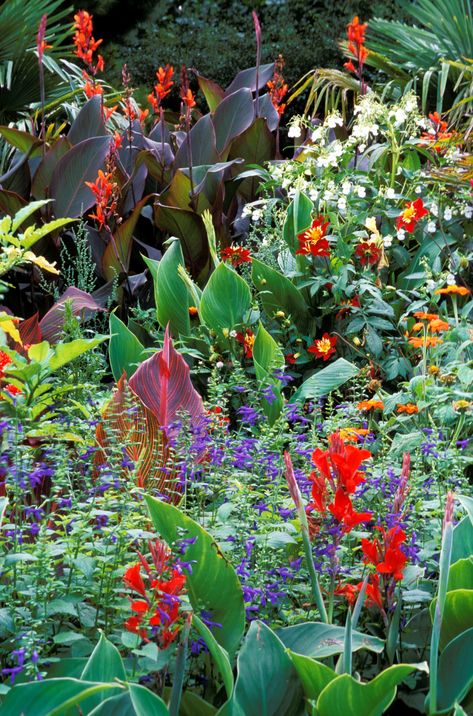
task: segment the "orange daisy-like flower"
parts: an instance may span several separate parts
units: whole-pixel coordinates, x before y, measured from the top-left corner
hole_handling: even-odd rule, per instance
[[[428,325],[428,329],[433,333],[438,333],[443,332],[449,330],[450,326],[448,322],[438,318],[430,320]]]
[[[357,406],[358,411],[365,411],[367,412],[377,410],[384,410],[384,404],[382,401],[371,399],[372,400],[361,401]]]
[[[397,413],[402,414],[400,413],[405,413],[411,415],[419,412],[418,408],[415,404],[411,403],[408,403],[404,404],[398,404],[397,407]]]
[[[422,336],[418,337],[413,337],[409,338],[408,343],[415,348],[421,348],[425,345],[426,347],[435,346],[439,344],[443,343],[443,340],[438,337],[434,336]]]
[[[372,265],[377,264],[380,260],[382,253],[381,249],[375,241],[361,241],[357,246],[355,250],[355,254],[359,259],[362,266],[367,264]]]
[[[396,221],[396,226],[398,230],[403,229],[409,233],[413,232],[419,220],[430,213],[425,207],[421,198],[419,198],[414,201],[408,203],[403,211]]]
[[[470,289],[462,286],[454,285],[450,285],[444,288],[438,289],[434,292],[437,295],[448,295],[453,294],[465,296],[471,293]]]
[[[321,339],[314,340],[313,345],[308,348],[308,352],[313,353],[316,357],[321,358],[326,362],[336,351],[335,346],[337,342],[337,336],[331,335],[327,332],[323,334]]]
[[[298,239],[300,247],[296,252],[296,254],[319,256],[330,256],[329,241],[325,238],[327,229],[329,223],[324,216],[320,215],[313,220],[310,227],[298,235]]]
[[[429,321],[434,320],[439,318],[439,314],[428,313],[420,311],[413,313],[413,316],[419,320],[425,320]]]
[[[340,429],[339,433],[341,438],[347,442],[357,442],[361,438],[369,434],[369,429],[349,427]]]

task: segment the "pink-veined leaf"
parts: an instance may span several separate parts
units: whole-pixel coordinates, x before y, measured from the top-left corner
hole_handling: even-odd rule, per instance
[[[165,333],[163,349],[142,363],[131,378],[129,384],[132,390],[157,419],[160,426],[169,426],[176,418],[179,412],[188,413],[192,423],[196,422],[204,415],[204,409],[201,397],[192,384],[188,365],[173,345],[168,326]]]
[[[135,469],[138,487],[156,492],[174,503],[178,503],[181,497],[180,485],[173,469],[173,456],[164,432],[160,427],[157,418],[143,404],[130,388],[124,374],[119,380],[102,416],[102,420],[96,428],[96,439],[101,448],[94,457],[94,462],[97,469],[102,465],[113,465],[117,458],[117,449],[122,447],[133,466],[122,465],[122,476],[125,477],[130,468]]]
[[[18,328],[22,342],[22,346],[19,343],[15,344],[14,349],[18,352],[22,353],[25,352],[27,346],[39,343],[43,340],[43,337],[38,318],[38,312],[31,317],[20,322]]]
[[[81,317],[85,315],[89,312],[104,311],[103,307],[98,304],[90,294],[75,287],[69,287],[61,297],[39,322],[39,326],[44,340],[53,343],[60,339],[64,321],[64,316],[65,302],[70,300],[73,314],[77,317]]]

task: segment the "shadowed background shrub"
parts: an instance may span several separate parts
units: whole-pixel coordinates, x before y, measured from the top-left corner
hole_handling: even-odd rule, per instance
[[[106,41],[105,56],[108,63],[110,80],[119,86],[122,63],[126,62],[136,86],[150,87],[157,67],[168,62],[177,67],[184,63],[225,86],[229,84],[237,71],[254,64],[255,45],[251,9],[257,10],[263,29],[263,62],[273,61],[281,52],[286,60],[285,75],[290,87],[304,73],[316,67],[339,66],[342,58],[335,41],[345,34],[346,24],[354,14],[360,14],[364,20],[374,16],[389,18],[398,17],[395,0],[377,0],[365,2],[349,0],[284,0],[265,2],[258,0],[239,2],[232,0],[209,1],[185,0],[179,4],[165,0],[143,0],[137,3],[132,0],[86,0],[80,4],[94,13],[98,36],[103,36]]]

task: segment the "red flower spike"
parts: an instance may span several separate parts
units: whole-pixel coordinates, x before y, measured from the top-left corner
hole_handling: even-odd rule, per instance
[[[141,575],[141,564],[137,563],[131,567],[125,572],[124,578],[125,585],[134,591],[140,594],[144,597],[146,596],[146,590],[145,585],[143,579]]]
[[[343,532],[347,533],[357,525],[371,520],[372,516],[370,512],[359,513],[354,510],[352,503],[348,495],[339,487],[336,492],[334,501],[329,505],[328,509],[339,522],[343,524]]]

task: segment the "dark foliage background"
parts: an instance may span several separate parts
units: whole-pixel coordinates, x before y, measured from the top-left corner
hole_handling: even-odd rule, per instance
[[[180,4],[166,0],[83,0],[79,5],[94,13],[96,34],[106,39],[105,55],[108,62],[107,75],[112,82],[119,84],[122,63],[126,62],[136,86],[151,86],[156,68],[168,62],[178,68],[182,63],[225,85],[229,84],[238,70],[254,64],[255,45],[251,9],[257,10],[263,29],[263,62],[272,61],[282,52],[286,61],[285,75],[290,86],[303,74],[313,68],[340,65],[341,57],[336,42],[344,33],[347,22],[357,13],[365,20],[375,16],[388,18],[399,17],[399,7],[395,0],[258,0],[222,0],[215,2],[208,0],[184,0]]]

